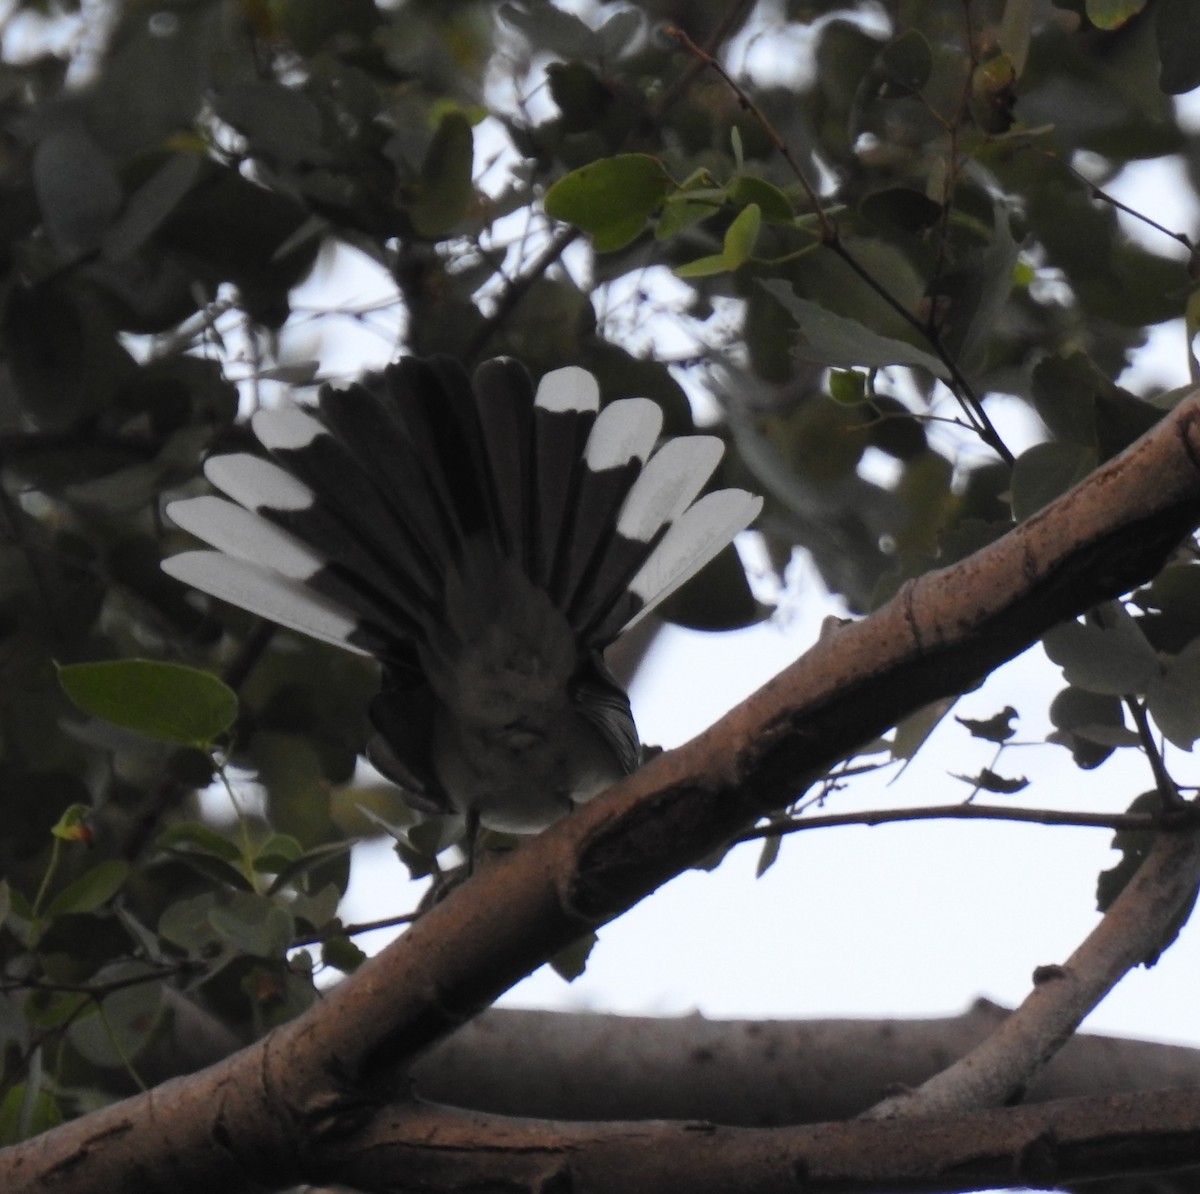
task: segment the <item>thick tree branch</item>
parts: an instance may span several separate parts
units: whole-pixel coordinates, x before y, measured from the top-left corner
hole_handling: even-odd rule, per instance
[[[982,1043],[1010,1016],[1008,1011],[981,999],[966,1014],[952,1018],[908,1020],[719,1021],[693,1016],[665,1018],[491,1009],[438,1046],[412,1069],[418,1097],[495,1114],[573,1120],[700,1119],[731,1126],[764,1127],[845,1120],[860,1114],[896,1086],[916,1087]],[[1200,1088],[1200,1050],[1082,1033],[1069,1041],[1026,1092],[1026,1103],[1173,1088]]]
[[[569,1124],[504,1119],[437,1107],[412,1106],[383,1112],[344,1147],[331,1148],[329,1171],[362,1191],[462,1191],[486,1171],[488,1188],[512,1191],[570,1190],[575,1194],[732,1194],[739,1191],[756,1194],[868,1194],[877,1190],[945,1192],[1012,1186],[1063,1187],[1111,1175],[1116,1160],[1125,1174],[1156,1174],[1200,1166],[1200,1091],[1187,1091],[1060,1101],[1029,1108],[1002,1109],[942,1120],[854,1122],[769,1130],[719,1127],[704,1122]]]
[[[172,1187],[181,1194],[250,1174],[279,1184],[311,1178],[317,1158],[387,1099],[389,1077],[583,932],[616,916],[675,874],[709,855],[764,812],[786,804],[838,759],[930,701],[959,692],[1063,620],[1152,577],[1200,517],[1200,402],[1192,396],[1120,456],[1005,537],[961,563],[911,582],[879,612],[828,637],[692,743],[660,756],[605,794],[464,883],[314,1009],[219,1066],[92,1114],[9,1150],[0,1163],[0,1185],[11,1194],[52,1186],[59,1194]],[[899,1140],[916,1141],[939,1125],[895,1125]],[[967,1171],[956,1184],[920,1187],[969,1189]]]
[[[1011,1013],[981,999],[962,1016],[928,1019],[709,1020],[702,1016],[654,1017],[494,1008],[475,1018],[420,1059],[411,1072],[417,1096],[433,1101],[502,1115],[580,1120],[623,1119],[701,1119],[732,1126],[761,1127],[843,1120],[864,1112],[892,1088],[915,1088],[987,1039]],[[1200,1049],[1083,1033],[1074,1036],[1027,1089],[1025,1102],[1176,1088],[1200,1088]],[[174,1017],[170,1030],[137,1058],[139,1074],[150,1084],[180,1075],[180,1055],[192,1070],[222,1060],[238,1047],[226,1027],[181,997],[170,995]]]

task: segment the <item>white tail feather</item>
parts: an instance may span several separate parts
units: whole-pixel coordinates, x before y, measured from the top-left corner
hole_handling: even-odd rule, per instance
[[[574,366],[568,366],[548,373],[543,377],[537,389],[534,406],[552,412],[579,411],[596,411],[599,407],[599,388],[595,377],[584,369]]]
[[[323,425],[316,419],[295,406],[287,405],[281,407],[262,409],[255,412],[251,421],[255,435],[267,449],[295,449],[307,447],[317,436],[329,434]]]
[[[347,640],[359,627],[359,620],[335,602],[323,597],[298,582],[253,563],[214,551],[190,551],[163,560],[162,567],[171,576],[203,592],[306,635],[360,654],[370,654]]]
[[[634,459],[644,462],[650,454],[661,430],[663,416],[661,409],[656,403],[644,398],[629,398],[612,402],[601,411],[591,429],[587,442],[584,459],[588,468],[597,472],[622,466]]]
[[[739,489],[726,489],[707,494],[684,512],[669,528],[662,541],[632,580],[629,589],[645,604],[623,629],[633,626],[652,608],[662,602],[718,554],[738,532],[745,529],[761,509],[762,499]]]
[[[650,460],[635,482],[622,505],[617,524],[618,533],[628,539],[648,543],[662,526],[678,517],[695,498],[719,463],[724,450],[722,440],[711,436],[689,436],[668,441]]]
[[[204,465],[205,475],[212,484],[242,506],[252,509],[265,507],[282,510],[309,509],[315,501],[312,491],[289,473],[271,462],[246,452],[210,457]]]
[[[234,503],[211,495],[170,502],[166,509],[168,515],[180,528],[225,553],[264,566],[295,580],[308,580],[325,564],[325,558],[283,529]]]

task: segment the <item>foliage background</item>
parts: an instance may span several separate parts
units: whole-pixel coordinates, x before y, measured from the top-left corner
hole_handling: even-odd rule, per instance
[[[245,1039],[294,1014],[313,998],[313,968],[352,969],[361,955],[335,919],[349,870],[346,841],[386,825],[403,836],[407,864],[420,874],[455,827],[415,823],[391,790],[352,781],[374,678],[369,666],[197,602],[157,570],[160,557],[186,544],[162,517],[162,498],[200,490],[201,457],[250,443],[238,411],[403,350],[473,359],[512,352],[538,373],[570,361],[595,371],[607,395],[646,393],[664,404],[673,431],[692,426],[690,398],[732,441],[728,478],[768,494],[757,563],[763,592],[795,595],[795,555],[850,614],[868,610],[904,580],[989,540],[1137,436],[1177,394],[1116,385],[1151,324],[1194,319],[1190,243],[1129,238],[1113,204],[1095,197],[1135,161],[1171,159],[1194,192],[1197,141],[1168,96],[1198,82],[1178,48],[1197,32],[1187,4],[598,5],[572,13],[548,4],[182,0],[120,6],[106,38],[65,9],[11,5],[0,82],[3,305],[0,780],[4,794],[5,1131],[12,1137],[130,1086],[183,997]],[[962,967],[964,942],[995,942],[1017,921],[1028,952],[1045,917],[1014,914],[1016,889],[1030,889],[1029,830],[986,829],[998,903],[981,911],[979,861],[962,850],[963,828],[915,847],[876,829],[814,871],[826,834],[785,845],[783,859],[806,886],[785,894],[771,870],[734,928],[761,956],[849,971],[845,950],[873,962],[859,973],[860,1010],[890,1008],[897,973]],[[1133,691],[1180,754],[1200,732],[1195,663],[1195,562],[1185,556],[1134,612],[1063,658],[1076,667],[1070,707],[1057,707],[1062,783],[1038,761],[1036,801],[1122,808],[1152,782],[1119,695]],[[241,825],[203,814],[212,758],[188,738],[156,742],[83,717],[65,699],[54,666],[144,656],[219,672],[240,697],[237,725],[219,740],[250,810]],[[672,612],[702,629],[725,629],[763,616],[730,556]],[[628,168],[609,193],[584,184],[568,211],[612,248],[592,255],[577,230],[543,215],[545,191],[572,170],[614,157]],[[721,917],[693,894],[666,896],[653,939],[705,958]],[[1047,852],[1036,907],[1068,900],[1081,924],[1105,850],[1098,842],[1078,874]],[[332,312],[309,278],[343,274],[348,253],[386,282],[381,300]],[[753,69],[753,109],[659,26],[669,22]],[[892,898],[929,880],[921,905],[954,904],[959,922],[920,938]],[[1016,695],[974,696],[967,712],[983,719],[1010,702],[1040,734],[1048,700],[1018,674]],[[836,254],[807,194],[767,133],[770,123],[823,199],[860,274]],[[755,972],[748,959],[733,967],[742,988],[802,988],[790,968]],[[883,892],[850,930],[825,915],[882,881]],[[919,792],[943,769],[941,738],[902,783]],[[817,318],[792,293],[834,318],[794,354],[797,324]],[[1016,468],[983,441],[979,397]],[[368,328],[381,353],[346,349],[348,328]],[[954,360],[961,406],[933,378]],[[1078,933],[1064,928],[1043,946],[1057,958]],[[897,789],[835,799],[912,802]],[[1095,657],[1112,665],[1102,676],[1078,670]],[[408,898],[395,869],[389,907]],[[970,772],[992,758],[980,742]]]

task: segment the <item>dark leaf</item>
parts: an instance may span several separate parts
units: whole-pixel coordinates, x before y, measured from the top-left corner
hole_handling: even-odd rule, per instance
[[[451,111],[443,117],[426,153],[421,169],[416,196],[410,208],[414,227],[420,235],[433,239],[439,239],[448,235],[467,217],[474,195],[473,176],[473,132],[468,120],[461,112]]]
[[[902,341],[879,335],[855,320],[831,312],[808,300],[798,297],[788,283],[777,278],[761,282],[762,287],[775,298],[794,319],[799,329],[793,352],[799,360],[840,367],[884,367],[894,365],[917,365],[941,377],[949,377],[945,364],[932,354]]]
[[[1016,732],[1013,722],[1018,716],[1017,711],[1009,705],[989,718],[984,720],[979,720],[956,716],[955,720],[968,729],[973,737],[997,743],[1007,742]]]
[[[1157,40],[1161,63],[1160,87],[1166,94],[1182,94],[1200,86],[1200,56],[1195,51],[1200,42],[1200,8],[1191,0],[1155,0],[1154,13]]]
[[[587,960],[598,939],[595,934],[591,933],[579,939],[571,945],[561,950],[549,960],[549,964],[554,971],[567,982],[571,982],[582,975],[586,967]]]
[[[920,91],[928,81],[933,67],[933,59],[928,40],[916,29],[910,29],[884,47],[879,56],[879,62],[889,85],[883,95],[902,95]]]
[[[1077,687],[1067,687],[1057,694],[1050,707],[1050,718],[1056,729],[1048,736],[1048,740],[1069,747],[1076,765],[1083,769],[1093,769],[1108,758],[1117,747],[1139,745],[1138,734],[1125,726],[1122,704],[1118,697],[1090,692]]]
[[[972,777],[956,774],[955,777],[970,785],[973,789],[982,790],[1001,795],[1009,795],[1017,793],[1028,786],[1029,781],[1023,777],[1010,779],[999,775],[988,768],[983,768],[976,776]]]

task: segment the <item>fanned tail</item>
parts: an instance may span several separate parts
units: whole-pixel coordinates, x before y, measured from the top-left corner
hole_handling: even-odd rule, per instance
[[[218,550],[173,557],[166,570],[195,587],[292,628],[369,653],[408,659],[437,632],[449,577],[470,557],[513,561],[561,610],[575,634],[581,660],[605,646],[692,576],[756,516],[762,500],[738,489],[720,490],[698,498],[722,457],[721,440],[704,434],[673,439],[654,450],[661,431],[661,411],[647,399],[622,399],[601,408],[593,375],[574,367],[552,371],[534,391],[522,367],[508,360],[489,361],[471,379],[449,359],[407,359],[346,390],[323,389],[315,414],[293,407],[259,411],[251,425],[275,463],[243,453],[212,458],[206,475],[231,501],[208,497],[173,503],[168,511],[179,525]]]

